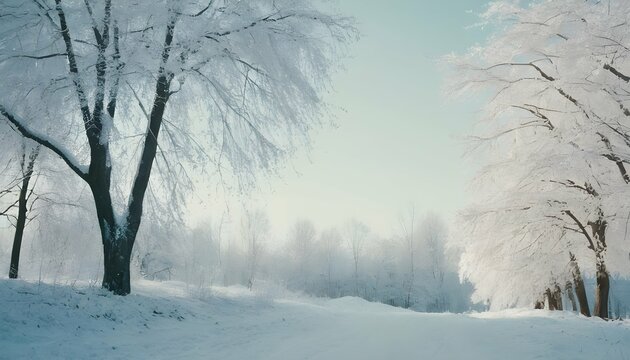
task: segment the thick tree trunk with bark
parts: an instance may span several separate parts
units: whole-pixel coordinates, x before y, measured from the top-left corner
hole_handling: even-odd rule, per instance
[[[25,227],[27,214],[27,198],[29,179],[25,178],[22,183],[22,187],[20,190],[18,205],[18,213],[12,248],[10,267],[9,278],[14,279],[18,277],[19,264],[23,235]]]
[[[107,147],[100,145],[94,145],[92,152],[92,161],[87,181],[90,185],[94,199],[102,240],[104,259],[103,263],[104,269],[102,287],[118,295],[126,295],[130,293],[130,269],[131,255],[136,233],[129,233],[125,225],[124,229],[118,222],[115,215],[110,191],[111,183],[111,167],[107,159],[109,155]]]
[[[119,239],[103,246],[104,250],[104,266],[103,287],[118,295],[125,295],[129,294],[131,290],[130,285],[130,268],[131,252],[127,243],[128,242],[121,239]]]
[[[590,309],[583,279],[578,263],[574,254],[570,253],[571,262],[570,263],[574,284],[575,291],[579,305],[580,309],[580,313],[585,316],[589,317],[591,316]]]
[[[552,311],[557,310],[557,308],[556,299],[552,292],[552,290],[548,288],[545,293],[545,297],[547,301],[548,305],[548,309]]]
[[[603,212],[600,210],[598,219],[596,221],[588,223],[591,227],[594,241],[594,249],[596,256],[596,289],[595,300],[594,315],[607,320],[609,316],[608,310],[609,292],[610,288],[609,275],[605,263],[605,254],[607,246],[606,241],[606,235],[607,223],[603,216]]]
[[[608,307],[609,297],[610,284],[609,279],[609,275],[607,271],[604,263],[603,262],[597,265],[596,280],[596,287],[595,302],[594,315],[599,317],[603,319],[609,319],[609,311]]]
[[[563,302],[561,289],[559,285],[555,283],[553,294],[556,310],[563,311]]]
[[[27,218],[27,204],[29,196],[29,186],[33,171],[34,164],[39,152],[39,146],[30,154],[27,165],[25,162],[25,153],[23,156],[21,163],[23,177],[18,200],[18,213],[12,249],[9,273],[9,278],[14,279],[18,278],[20,255],[23,236]]]
[[[98,171],[93,165],[91,172],[100,174],[91,179],[90,184],[95,202],[97,217],[101,233],[104,258],[103,264],[104,268],[102,287],[120,295],[124,295],[130,293],[130,284],[129,263],[125,264],[127,251],[126,252],[125,243],[117,239],[120,232],[114,214],[111,197],[109,191],[109,179],[111,176],[111,168],[104,166]],[[93,162],[94,166],[98,162]]]

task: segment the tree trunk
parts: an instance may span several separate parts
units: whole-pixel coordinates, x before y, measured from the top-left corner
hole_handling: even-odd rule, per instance
[[[131,253],[128,248],[127,241],[120,239],[104,246],[104,266],[103,287],[117,295],[126,295],[130,293],[130,267]]]
[[[18,201],[18,213],[12,249],[11,259],[9,273],[9,279],[16,279],[18,276],[20,255],[23,236],[27,218],[27,203],[29,196],[29,184],[32,176],[34,164],[39,152],[39,148],[35,148],[29,157],[29,161],[27,165],[25,163],[24,154],[21,162],[23,178]]]
[[[555,284],[553,293],[554,301],[555,299],[556,310],[563,311],[563,305],[562,294],[560,286],[557,284]]]
[[[578,263],[574,254],[570,253],[572,274],[573,275],[575,291],[579,305],[581,314],[587,317],[591,317],[590,309],[583,279]]]
[[[595,300],[594,315],[607,320],[609,316],[608,311],[609,291],[610,287],[609,276],[604,259],[607,246],[605,234],[606,236],[607,223],[601,210],[599,212],[599,218],[594,222],[589,223],[592,229],[593,237],[595,241],[594,251],[596,255],[596,289]]]
[[[608,319],[609,317],[608,305],[609,299],[609,290],[610,288],[609,275],[606,268],[604,263],[602,262],[597,264],[596,281],[596,289],[595,302],[594,315],[599,317],[603,319]]]
[[[119,81],[120,61],[117,24],[114,24],[114,47],[113,64],[117,69],[111,80],[107,80],[107,56],[109,44],[109,28],[111,16],[111,0],[105,2],[102,36],[97,36],[98,57],[95,70],[97,77],[95,93],[94,109],[91,113],[86,94],[80,81],[78,68],[70,34],[61,0],[55,0],[59,21],[60,32],[65,44],[70,74],[75,78],[73,83],[78,97],[86,134],[90,150],[90,162],[87,174],[66,157],[62,151],[41,139],[37,142],[50,148],[63,158],[78,175],[89,184],[93,196],[102,239],[104,258],[103,288],[119,295],[130,294],[130,268],[131,254],[143,213],[143,203],[158,145],[158,138],[166,107],[170,94],[170,83],[174,76],[167,68],[178,14],[169,10],[170,17],[167,27],[157,79],[156,88],[141,156],[135,178],[129,196],[124,218],[119,220],[115,215],[110,191],[112,170],[109,139],[104,131],[107,122],[114,122]],[[104,104],[106,84],[111,81],[112,86],[106,110]],[[104,110],[110,118],[104,121]],[[25,129],[17,127],[23,134],[27,133]],[[15,126],[20,124],[16,121],[11,121]],[[33,141],[38,138],[31,135]]]
[[[14,279],[18,277],[20,254],[27,213],[27,206],[26,201],[27,197],[29,178],[23,178],[22,187],[20,190],[18,206],[18,213],[13,243],[9,275],[9,278]]]
[[[109,191],[109,178],[111,174],[111,169],[107,167],[103,167],[103,176],[97,178],[90,183],[95,201],[97,215],[100,227],[103,247],[104,260],[103,263],[104,269],[102,287],[112,292],[117,295],[126,295],[130,293],[130,270],[131,254],[133,245],[137,232],[129,232],[127,226],[121,227],[116,221]]]
[[[168,24],[162,57],[162,63],[157,81],[154,101],[150,115],[149,128],[145,136],[145,141],[138,169],[131,191],[126,217],[122,225],[117,223],[114,214],[110,192],[111,170],[108,160],[109,153],[107,148],[102,151],[98,152],[100,144],[91,144],[92,152],[90,172],[91,179],[90,183],[95,200],[103,240],[104,256],[104,268],[103,287],[118,295],[126,295],[130,293],[130,268],[131,254],[140,225],[143,212],[143,203],[158,145],[158,137],[166,106],[170,93],[170,83],[173,75],[165,70],[165,65],[168,60],[175,25],[176,17],[172,17]]]
[[[103,149],[102,153],[97,153],[93,151],[90,172],[91,177],[89,181],[95,204],[98,221],[101,233],[104,257],[103,263],[104,269],[102,287],[118,295],[127,295],[130,291],[130,253],[128,243],[124,233],[118,226],[114,213],[111,196],[109,191],[111,183],[111,168],[106,161],[107,151]]]
[[[552,293],[551,289],[547,288],[546,293],[545,291],[545,296],[547,300],[549,310],[553,311],[557,309],[556,300]]]
[[[566,292],[569,300],[571,304],[572,310],[573,312],[577,312],[577,304],[573,289],[573,284],[569,281],[567,281],[565,287]]]

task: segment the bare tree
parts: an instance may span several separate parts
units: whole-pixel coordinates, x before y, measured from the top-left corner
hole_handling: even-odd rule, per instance
[[[348,221],[346,228],[346,241],[352,253],[354,269],[355,295],[359,296],[359,262],[364,250],[366,238],[369,234],[369,228],[363,223],[355,219]]]
[[[432,286],[430,288],[433,297],[431,307],[433,311],[442,312],[449,308],[448,299],[444,289],[444,278],[446,271],[445,249],[446,227],[440,218],[434,214],[427,214],[421,224],[420,229],[421,244],[423,249],[429,257],[429,264],[431,276],[430,282]]]
[[[265,243],[268,239],[270,230],[270,224],[266,213],[261,210],[254,210],[252,211],[246,210],[242,220],[242,239],[245,243],[246,247],[247,267],[247,285],[249,289],[252,289],[257,273]]]
[[[333,275],[341,243],[342,243],[341,236],[337,230],[333,228],[321,233],[320,238],[320,243],[322,247],[325,263],[326,289],[327,296],[332,297],[336,295],[333,291]]]
[[[9,273],[9,278],[14,279],[18,277],[20,256],[24,232],[27,222],[27,214],[29,209],[28,202],[33,194],[33,189],[30,185],[35,163],[40,151],[40,146],[37,146],[27,154],[26,146],[22,146],[22,155],[20,160],[21,176],[22,174],[21,185],[19,186],[18,209],[18,213],[16,218],[14,238],[12,248],[11,259]]]
[[[415,287],[415,249],[416,245],[415,232],[416,220],[415,207],[412,206],[407,217],[403,217],[400,221],[403,234],[403,240],[408,257],[409,267],[409,279],[407,280],[405,306],[407,308],[411,307],[412,303],[412,293]]]
[[[289,244],[289,251],[292,255],[295,269],[296,271],[295,276],[298,283],[305,289],[309,280],[309,273],[313,264],[312,256],[314,248],[315,240],[317,233],[315,227],[311,221],[307,220],[298,220],[293,226],[290,233]]]

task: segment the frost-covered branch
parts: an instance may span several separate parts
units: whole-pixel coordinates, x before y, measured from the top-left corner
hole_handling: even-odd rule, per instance
[[[569,210],[565,210],[564,213],[572,219],[579,228],[581,232],[587,240],[589,243],[589,249],[594,250],[595,250],[595,246],[593,240],[590,235],[588,231],[584,226],[580,220]]]
[[[548,182],[562,185],[568,188],[571,188],[578,189],[591,196],[595,197],[599,197],[599,195],[597,191],[591,185],[587,183],[583,186],[576,184],[574,181],[568,180],[566,182],[562,181],[550,180]]]
[[[84,123],[86,130],[90,128],[91,115],[86,93],[83,86],[80,75],[69,29],[64,11],[60,0],[55,0],[57,13],[60,21],[60,30],[65,44],[69,67],[69,69],[72,79],[79,101]]]
[[[617,70],[616,68],[609,64],[604,64],[603,68],[613,74],[620,79],[626,82],[630,82],[630,76],[624,74]]]
[[[177,14],[172,14],[166,28],[166,32],[164,41],[153,104],[149,117],[149,122],[145,138],[140,163],[133,184],[130,195],[126,222],[129,230],[137,232],[140,224],[145,193],[149,182],[150,176],[158,145],[158,137],[161,127],[165,110],[169,96],[170,90],[170,85],[173,78],[173,74],[167,71],[166,66],[170,57],[175,30],[178,18]]]
[[[608,154],[603,154],[604,157],[614,162],[617,166],[622,177],[626,184],[630,184],[630,177],[627,171],[624,163],[622,159],[615,154],[612,145],[610,141],[606,136],[599,132],[596,134],[599,135],[602,141],[609,152]]]
[[[0,112],[15,128],[23,136],[34,141],[50,150],[56,154],[78,175],[85,180],[87,172],[85,167],[81,166],[69,151],[64,149],[61,145],[57,144],[52,140],[47,138],[45,135],[37,133],[38,132],[28,128],[25,124],[26,122],[20,119],[9,111],[2,105],[0,103]]]

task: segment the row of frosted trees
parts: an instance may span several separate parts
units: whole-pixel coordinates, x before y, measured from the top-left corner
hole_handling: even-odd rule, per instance
[[[611,275],[624,277],[630,274],[628,229],[630,176],[627,171],[630,157],[630,5],[627,1],[556,0],[527,2],[494,1],[482,17],[483,24],[495,32],[486,44],[472,48],[467,54],[448,58],[456,70],[452,79],[457,92],[472,93],[485,104],[479,122],[470,140],[475,161],[485,165],[471,186],[475,195],[472,205],[462,213],[458,247],[463,251],[461,265],[462,275],[475,283],[475,299],[489,302],[492,307],[529,306],[578,310],[586,316],[610,317]],[[595,278],[593,303],[589,303],[584,277]]]
[[[219,223],[202,225],[188,232],[175,247],[163,247],[164,242],[154,242],[151,248],[140,248],[137,261],[141,274],[150,279],[178,279],[201,288],[211,285],[239,285],[263,292],[275,287],[304,293],[314,296],[336,298],[346,296],[357,296],[369,300],[420,311],[441,312],[459,312],[471,309],[469,284],[461,284],[457,272],[457,256],[445,250],[447,230],[440,218],[431,214],[422,219],[407,220],[415,229],[414,233],[401,230],[399,235],[382,238],[370,232],[367,226],[356,220],[348,221],[344,226],[319,231],[309,220],[301,220],[292,225],[286,234],[273,234],[267,216],[262,211],[248,211],[236,225],[237,231],[224,230],[236,224]],[[176,248],[185,249],[177,256],[173,256]]]

